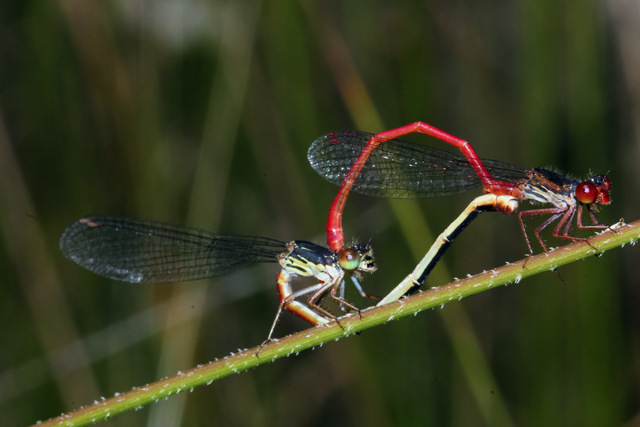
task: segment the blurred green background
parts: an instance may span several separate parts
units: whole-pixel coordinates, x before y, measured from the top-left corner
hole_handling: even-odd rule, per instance
[[[377,132],[421,120],[472,142],[479,155],[525,166],[551,166],[579,177],[606,172],[613,183],[613,203],[597,216],[604,223],[638,220],[640,172],[640,3],[619,0],[501,1],[231,1],[173,0],[104,2],[73,0],[55,2],[10,0],[0,3],[0,378],[0,426],[24,426],[263,342],[276,312],[275,264],[252,267],[224,277],[191,283],[150,285],[116,283],[90,274],[61,257],[57,237],[70,222],[90,213],[122,214],[199,227],[221,233],[260,235],[284,240],[303,239],[324,243],[324,220],[337,189],[314,173],[306,161],[306,149],[315,138],[328,132],[358,129]],[[110,419],[101,425],[353,426],[567,426],[640,425],[640,247],[626,247],[561,268],[562,282],[551,272],[351,337]],[[372,240],[380,270],[363,283],[369,292],[383,296],[410,271],[438,234],[478,192],[443,199],[393,202],[356,195],[349,199],[344,219],[346,239]],[[521,259],[527,251],[516,217],[483,215],[459,238],[428,281],[429,287]],[[309,325],[286,313],[275,331],[280,337]],[[445,148],[426,135],[407,139]],[[368,303],[353,293],[348,298],[362,307]],[[550,246],[565,244],[545,234]],[[543,219],[530,219],[531,229]]]

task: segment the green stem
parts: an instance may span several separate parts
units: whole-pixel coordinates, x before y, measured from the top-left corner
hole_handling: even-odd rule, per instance
[[[392,320],[411,315],[430,308],[441,307],[445,304],[493,288],[511,283],[519,283],[521,279],[585,258],[601,254],[610,249],[630,243],[635,244],[640,238],[640,220],[632,224],[594,236],[589,239],[590,244],[597,248],[597,252],[589,245],[583,242],[575,243],[529,258],[524,269],[524,260],[436,288],[429,289],[410,297],[379,307],[374,307],[339,318],[341,326],[335,322],[306,330],[272,342],[264,346],[256,357],[257,347],[241,352],[162,380],[113,397],[37,425],[41,427],[50,426],[80,426],[103,420],[125,411],[131,410],[169,396],[206,384],[235,373],[239,373],[258,365],[300,352],[306,349],[324,344]]]

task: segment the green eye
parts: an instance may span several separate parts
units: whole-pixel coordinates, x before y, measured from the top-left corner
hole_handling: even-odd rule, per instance
[[[345,270],[349,271],[356,270],[360,263],[360,254],[356,249],[350,248],[341,250],[338,256],[338,260],[341,267]]]

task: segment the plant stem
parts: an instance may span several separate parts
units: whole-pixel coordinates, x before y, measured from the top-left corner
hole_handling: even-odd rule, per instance
[[[522,279],[593,255],[600,256],[607,250],[630,243],[635,244],[640,238],[640,220],[636,222],[589,238],[590,244],[598,250],[583,242],[575,243],[529,258],[524,269],[524,260],[439,287],[430,289],[380,307],[374,307],[340,317],[340,325],[335,322],[311,328],[269,343],[262,348],[256,357],[257,347],[234,354],[169,378],[135,389],[39,424],[36,426],[80,426],[99,421],[128,410],[135,409],[147,404],[216,380],[283,357],[298,353],[306,349],[327,343],[389,321],[414,314],[429,308],[442,307],[447,303],[493,288],[511,283],[519,283]]]

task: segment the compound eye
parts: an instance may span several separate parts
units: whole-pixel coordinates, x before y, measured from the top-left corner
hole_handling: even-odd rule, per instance
[[[576,186],[575,195],[578,201],[585,204],[591,204],[595,202],[598,196],[598,190],[595,184],[588,182],[582,182]]]
[[[351,271],[356,270],[360,264],[360,255],[357,249],[350,248],[341,250],[338,256],[338,260],[341,266],[344,270]]]

